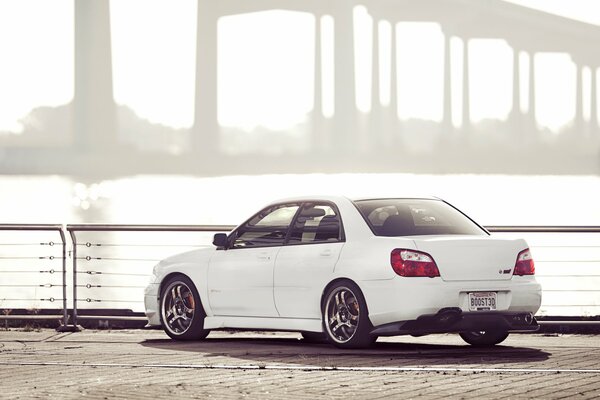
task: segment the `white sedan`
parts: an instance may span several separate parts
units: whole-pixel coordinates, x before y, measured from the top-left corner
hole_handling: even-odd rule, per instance
[[[380,336],[409,335],[455,332],[471,345],[494,345],[503,341],[510,332],[536,331],[539,327],[534,317],[541,304],[541,288],[535,277],[534,263],[526,242],[521,239],[496,238],[456,208],[438,198],[400,198],[350,199],[343,197],[325,196],[287,199],[270,204],[228,234],[219,233],[214,236],[214,248],[205,248],[173,256],[160,262],[154,269],[152,282],[145,290],[146,313],[150,325],[161,325],[171,338],[181,340],[197,340],[205,338],[211,330],[223,328],[298,331],[308,340],[327,340],[339,347],[352,348],[368,346]]]

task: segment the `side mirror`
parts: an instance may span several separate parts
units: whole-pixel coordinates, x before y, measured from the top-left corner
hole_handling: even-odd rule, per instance
[[[214,236],[213,243],[216,247],[221,248],[226,248],[226,247],[228,243],[228,238],[227,234],[223,233],[216,233]]]

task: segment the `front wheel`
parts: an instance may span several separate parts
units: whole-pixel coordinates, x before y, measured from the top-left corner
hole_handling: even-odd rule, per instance
[[[508,332],[500,331],[475,331],[471,332],[461,332],[460,335],[463,340],[468,343],[474,346],[492,346],[500,343],[504,341],[508,336]]]
[[[342,348],[358,348],[370,346],[377,337],[370,335],[371,325],[368,316],[368,312],[365,300],[358,286],[353,283],[348,281],[344,281],[339,283],[331,288],[326,294],[323,312],[323,323],[328,339],[336,346]]]
[[[168,336],[176,340],[197,340],[204,339],[210,331],[203,329],[205,314],[196,287],[188,277],[180,275],[171,278],[164,284],[160,299],[161,321],[164,329]]]

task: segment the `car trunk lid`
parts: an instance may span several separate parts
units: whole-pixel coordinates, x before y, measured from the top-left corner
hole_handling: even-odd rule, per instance
[[[527,243],[522,239],[512,239],[494,238],[486,236],[476,236],[451,235],[447,236],[423,236],[413,237],[417,249],[431,255],[437,264],[442,279],[446,281],[499,281],[511,279],[519,252],[527,248]]]

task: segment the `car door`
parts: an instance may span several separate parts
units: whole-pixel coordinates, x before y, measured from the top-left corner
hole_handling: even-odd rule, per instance
[[[209,263],[207,282],[210,307],[214,315],[227,316],[262,317],[274,317],[278,316],[273,297],[273,276],[276,257],[284,242],[290,224],[295,214],[299,208],[299,204],[281,204],[266,208],[257,214],[231,234],[227,248],[217,250]]]
[[[275,303],[280,316],[288,318],[303,318],[320,319],[320,300],[323,287],[330,280],[344,244],[344,234],[339,213],[333,204],[319,203],[304,203],[295,220],[286,245],[280,249],[275,265],[274,284],[274,293]]]

